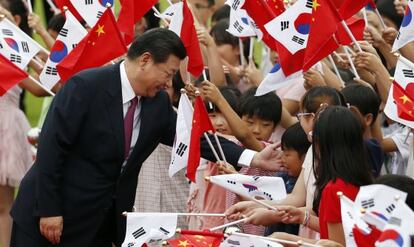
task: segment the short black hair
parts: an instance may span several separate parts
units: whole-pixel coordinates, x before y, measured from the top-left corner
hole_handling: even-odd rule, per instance
[[[181,60],[186,57],[186,50],[179,36],[172,31],[164,28],[156,28],[150,30],[139,36],[134,40],[129,49],[127,55],[128,59],[135,59],[143,54],[143,53],[148,52],[151,54],[153,59],[155,63],[162,63],[166,62],[170,55],[174,55]]]
[[[212,23],[213,22],[217,22],[223,19],[228,19],[230,15],[230,6],[226,4],[222,6],[222,7],[215,11],[211,18]]]
[[[305,155],[307,152],[311,144],[308,139],[306,134],[301,126],[299,122],[286,129],[286,130],[282,136],[281,141],[281,146],[282,150],[291,149],[296,150],[294,151],[298,152],[301,157]]]
[[[372,89],[366,86],[359,84],[353,83],[343,88],[341,92],[345,99],[345,102],[350,104],[351,106],[355,106],[360,112],[364,116],[370,113],[373,115],[373,120],[372,124],[374,123],[378,115],[380,107],[381,101],[377,93]]]
[[[381,184],[389,186],[407,193],[406,203],[413,211],[414,209],[414,181],[411,177],[399,175],[389,174],[390,175],[385,175],[380,177],[375,180],[375,184]]]
[[[222,86],[220,87],[219,88],[220,92],[233,110],[238,114],[240,113],[239,106],[239,101],[241,93],[238,89],[230,86]],[[215,105],[211,103],[207,102],[205,102],[206,108],[209,113],[216,112],[220,112],[219,108]]]
[[[220,45],[228,44],[236,48],[239,44],[239,39],[228,32],[226,30],[228,29],[229,25],[229,19],[223,19],[219,21],[212,27],[210,33],[218,47]]]
[[[65,18],[61,13],[56,15],[55,15],[49,20],[48,25],[48,29],[50,29],[59,33],[60,31],[63,27],[65,23]]]
[[[307,91],[303,97],[300,104],[301,110],[305,112],[312,113],[316,113],[322,104],[325,103],[329,105],[338,105],[345,106],[345,101],[343,95],[337,90],[333,88],[325,86],[317,86],[319,87],[314,87]]]
[[[275,93],[271,92],[261,96],[255,96],[257,88],[253,87],[247,91],[243,94],[240,100],[240,112],[241,116],[246,115],[249,117],[255,116],[262,119],[268,121],[272,121],[276,126],[280,122],[281,118],[282,110],[282,103],[279,97]]]

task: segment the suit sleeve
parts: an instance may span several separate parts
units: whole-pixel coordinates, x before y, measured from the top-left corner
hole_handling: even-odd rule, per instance
[[[86,94],[87,91],[84,85],[80,83],[82,79],[78,77],[72,77],[58,93],[54,99],[48,113],[40,135],[36,163],[38,174],[36,187],[37,209],[40,217],[46,217],[62,215],[62,199],[60,196],[61,186],[61,182],[63,178],[63,167],[65,160],[75,141],[88,110],[88,106]]]

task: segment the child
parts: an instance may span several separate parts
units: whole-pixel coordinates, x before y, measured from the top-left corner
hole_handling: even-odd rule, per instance
[[[300,174],[302,169],[302,165],[306,154],[310,146],[310,142],[309,142],[305,133],[300,125],[300,123],[296,123],[287,129],[284,133],[281,140],[281,147],[283,152],[282,161],[282,165],[286,170],[286,172],[279,172],[275,175],[283,178],[285,183],[287,193],[291,193],[295,185],[297,179]],[[274,232],[285,232],[297,235],[299,229],[299,225],[295,224],[286,224],[280,223],[268,227],[266,231],[266,235],[269,235]]]

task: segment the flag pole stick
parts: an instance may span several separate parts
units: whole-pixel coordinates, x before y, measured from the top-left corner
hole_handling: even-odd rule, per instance
[[[165,19],[161,17],[161,14],[155,6],[152,6],[152,9],[164,23],[165,24],[167,25],[165,26],[169,26],[169,22]]]
[[[206,139],[215,157],[218,162],[221,161],[217,153],[217,152],[214,147],[209,137],[206,132],[204,132],[204,136]]]
[[[243,223],[248,219],[244,218],[236,221],[231,222],[215,227],[209,229],[209,231],[212,231],[210,232],[218,230],[225,228],[229,226],[235,225],[241,223]]]
[[[412,68],[413,69],[414,69],[413,64],[413,63],[406,58],[400,54],[396,53],[393,54],[396,56],[397,56],[398,60],[402,62],[407,66]]]
[[[203,80],[204,81],[208,81],[208,80],[205,69],[204,67],[202,72]],[[213,109],[213,105],[212,104],[209,100],[208,102],[209,108],[212,109]]]
[[[335,73],[339,79],[343,87],[344,85],[345,87],[345,84],[341,77],[341,76],[337,67],[332,57],[332,55],[329,55],[328,58],[334,69]]]
[[[55,95],[52,91],[47,88],[42,84],[34,78],[33,77],[29,75],[29,78],[35,83],[48,93],[52,96],[56,96]]]
[[[168,215],[187,216],[192,216],[209,217],[223,217],[227,216],[225,214],[213,213],[183,213],[165,212],[123,212],[122,215],[124,216],[137,214],[141,215],[150,214]]]
[[[368,23],[367,12],[364,6],[362,9],[363,19],[364,17],[365,26],[368,26]]]
[[[349,37],[357,48],[359,52],[362,52],[362,49],[356,39],[347,25],[344,20],[341,20],[341,23],[343,27],[347,33]]]
[[[280,211],[277,208],[270,205],[262,201],[255,198],[252,198],[252,202],[253,200],[254,202],[263,206],[276,212]]]
[[[167,2],[170,6],[174,4],[170,1],[172,0],[166,0]]]
[[[232,232],[230,235],[242,236],[243,237],[257,238],[267,240],[274,242],[278,242],[279,243],[293,245],[311,247],[321,247],[321,246],[308,243],[306,243],[300,240],[296,242],[294,241],[285,240],[276,238],[268,237],[261,236],[243,233],[236,232]]]
[[[60,14],[61,13],[60,9],[58,9],[54,3],[53,4],[52,0],[46,0],[50,7],[54,13],[54,15]]]
[[[33,7],[31,1],[32,0],[26,0],[27,5],[29,13],[33,13]]]
[[[219,139],[216,132],[215,134],[214,132],[214,137],[216,142],[221,156],[222,156],[223,160],[225,163],[226,165],[227,163],[227,161],[225,157],[223,149],[220,143]]]
[[[345,62],[343,58],[335,51],[333,53],[334,55],[339,61],[344,62]]]
[[[347,49],[347,47],[344,47],[344,50],[347,57],[350,63],[351,67],[352,70],[354,75],[355,75],[356,79],[360,80],[361,79],[357,71],[350,55]]]
[[[375,8],[374,11],[378,17],[380,21],[381,25],[385,30],[387,27],[384,21],[377,8]]]
[[[249,62],[253,60],[254,44],[254,37],[250,37],[249,51],[249,55],[248,56]]]
[[[243,43],[240,37],[238,38],[239,44],[239,49],[241,64],[243,67],[246,63],[245,62],[244,51],[243,53],[244,48]]]

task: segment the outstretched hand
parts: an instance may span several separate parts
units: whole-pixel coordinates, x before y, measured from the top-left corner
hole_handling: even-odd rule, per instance
[[[280,143],[273,143],[275,144],[271,144],[266,147],[261,151],[260,152],[255,154],[251,163],[251,167],[261,168],[262,169],[270,171],[281,171],[282,169],[282,164],[281,160],[283,152],[279,149],[280,145]]]

